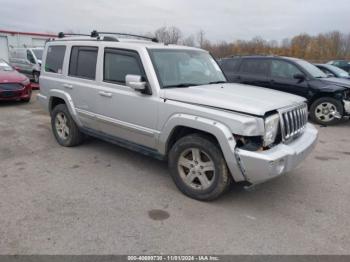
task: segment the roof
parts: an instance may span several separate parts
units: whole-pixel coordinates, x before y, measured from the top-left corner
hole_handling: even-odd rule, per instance
[[[74,43],[84,44],[85,43],[96,44],[96,42],[101,43],[108,43],[108,45],[117,47],[121,46],[125,48],[126,44],[130,47],[140,48],[141,47],[152,49],[181,49],[192,50],[205,51],[203,50],[198,48],[179,45],[176,45],[152,42],[152,41],[134,39],[126,38],[118,38],[117,37],[115,41],[107,40],[103,40],[103,38],[99,39],[93,37],[85,36],[76,36],[72,37],[56,38],[51,40],[50,43],[75,42]]]

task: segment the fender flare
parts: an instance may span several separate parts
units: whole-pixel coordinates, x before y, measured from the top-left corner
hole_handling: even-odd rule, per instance
[[[49,92],[49,98],[50,96],[49,103],[49,109],[51,109],[52,103],[53,98],[58,97],[56,98],[60,98],[65,101],[65,103],[73,119],[77,125],[81,127],[82,125],[80,120],[79,119],[78,114],[76,110],[72,99],[70,95],[67,93],[61,90],[57,89],[51,89]]]
[[[176,127],[182,126],[195,129],[209,133],[213,135],[217,140],[223,153],[225,159],[228,167],[233,177],[236,182],[246,180],[240,168],[236,158],[236,142],[230,129],[225,125],[215,120],[205,118],[187,114],[178,113],[171,116],[168,120],[163,127],[158,140],[158,149],[160,153],[165,155],[167,152],[168,143],[172,134]]]

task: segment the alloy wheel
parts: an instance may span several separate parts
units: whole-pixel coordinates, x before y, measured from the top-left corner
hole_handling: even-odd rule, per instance
[[[209,188],[213,184],[215,177],[215,166],[213,161],[207,153],[198,148],[190,148],[181,153],[178,162],[178,170],[181,178],[185,184],[194,189],[201,190],[205,190]]]

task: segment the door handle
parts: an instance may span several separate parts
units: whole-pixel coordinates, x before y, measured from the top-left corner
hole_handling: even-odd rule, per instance
[[[104,97],[112,97],[112,93],[108,92],[100,91],[99,94],[100,95]]]
[[[73,89],[73,85],[69,84],[63,84],[63,88],[64,87],[68,89]]]

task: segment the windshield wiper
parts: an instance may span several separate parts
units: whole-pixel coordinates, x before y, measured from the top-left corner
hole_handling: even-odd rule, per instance
[[[214,81],[212,82],[207,83],[210,85],[212,84],[216,84],[227,83],[227,81]]]
[[[186,88],[192,86],[198,86],[198,84],[190,83],[179,83],[181,84],[169,85],[162,87],[165,88]]]

